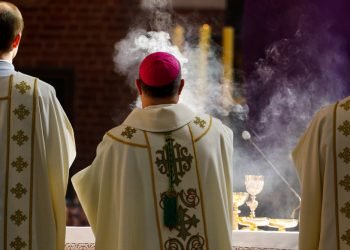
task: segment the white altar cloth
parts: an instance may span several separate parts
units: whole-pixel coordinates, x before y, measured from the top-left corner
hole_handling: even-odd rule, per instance
[[[288,232],[266,231],[258,231],[254,232],[250,231],[233,231],[233,239],[234,245],[232,249],[237,250],[297,250],[298,240],[298,232]],[[66,245],[65,250],[94,250],[94,236],[90,227],[66,227]]]

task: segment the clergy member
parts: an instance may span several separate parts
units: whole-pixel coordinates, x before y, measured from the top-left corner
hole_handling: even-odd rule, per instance
[[[53,87],[38,79],[19,72],[15,70],[12,61],[16,55],[21,39],[23,28],[23,18],[17,7],[10,3],[0,1],[0,249],[7,250],[63,250],[65,239],[65,196],[69,167],[75,157],[75,146],[72,128],[60,104],[56,98]]]
[[[293,158],[300,178],[302,198],[300,220],[299,245],[299,250],[339,250],[350,249],[350,97],[347,98],[327,107],[323,108],[316,114],[308,128],[296,147],[293,152]]]
[[[139,66],[139,78],[135,81],[143,107],[134,109],[122,124],[107,132],[97,149],[97,154],[92,164],[72,178],[73,184],[84,209],[96,238],[96,250],[137,250],[198,249],[227,250],[231,249],[232,186],[231,179],[233,144],[233,132],[217,119],[205,114],[196,114],[183,104],[177,104],[185,82],[181,77],[181,67],[179,62],[173,55],[163,52],[157,52],[146,56]]]

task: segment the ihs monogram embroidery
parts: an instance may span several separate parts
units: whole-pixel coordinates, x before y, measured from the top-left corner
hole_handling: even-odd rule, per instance
[[[20,226],[22,223],[23,222],[27,219],[26,215],[24,214],[23,213],[21,210],[17,210],[14,214],[11,215],[10,219],[18,226]]]
[[[32,88],[28,85],[27,84],[25,81],[21,81],[23,82],[20,82],[20,84],[16,84],[15,87],[21,94],[25,94],[27,91],[31,89]]]
[[[191,165],[193,158],[193,156],[189,153],[187,148],[180,145],[180,144],[176,143],[173,146],[175,150],[174,155],[175,153],[175,164],[176,162],[174,176],[175,174],[174,180],[174,184],[178,185],[181,181],[181,179],[185,174],[185,173],[191,169]],[[170,169],[168,165],[168,156],[166,153],[166,145],[165,147],[164,145],[163,150],[157,150],[155,153],[161,157],[157,157],[155,162],[157,166],[159,171],[163,174],[170,175]],[[173,138],[172,141],[174,141]]]
[[[24,142],[28,141],[28,136],[25,135],[23,130],[18,130],[16,134],[12,136],[12,139],[17,142],[18,145],[21,146],[25,143]]]
[[[350,191],[350,176],[348,175],[346,175],[343,180],[342,180],[338,183],[345,188],[344,189],[348,192]]]
[[[201,127],[202,128],[204,128],[206,124],[206,121],[201,119],[200,117],[195,117],[194,124],[195,124]]]
[[[127,126],[123,132],[120,134],[124,137],[128,137],[126,138],[131,139],[136,132],[137,132],[136,129],[129,126]]]
[[[14,196],[18,199],[21,199],[23,195],[25,195],[27,193],[27,189],[25,188],[24,188],[23,184],[19,183],[18,184],[17,182],[16,187],[11,188],[11,190],[10,190],[13,195],[16,195]]]
[[[30,114],[30,112],[27,108],[26,110],[26,107],[22,104],[18,106],[13,112],[17,117],[19,120],[23,120],[24,118]]]

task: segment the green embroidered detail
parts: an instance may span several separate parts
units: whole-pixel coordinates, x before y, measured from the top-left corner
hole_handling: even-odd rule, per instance
[[[347,202],[340,210],[340,212],[344,214],[347,218],[350,218],[350,202]]]
[[[193,157],[189,152],[189,151],[186,147],[182,147],[181,145],[176,142],[173,146],[174,156],[174,164],[175,164],[173,173],[174,177],[173,181],[176,186],[180,183],[182,178],[185,174],[186,172],[190,171],[193,158]],[[160,156],[161,157],[156,157],[156,159],[155,163],[157,167],[161,174],[165,174],[169,177],[171,173],[171,169],[168,164],[169,153],[167,153],[167,145],[163,145],[163,150],[157,150],[155,154]],[[173,144],[174,139],[171,139]]]
[[[21,239],[23,238],[17,237],[10,243],[10,247],[16,250],[21,250],[21,249],[26,247],[27,246],[26,242]]]
[[[195,124],[201,127],[201,128],[205,128],[206,122],[207,121],[203,120],[199,117],[195,117],[194,124]]]
[[[21,94],[25,94],[27,91],[31,89],[32,88],[28,85],[27,84],[25,81],[24,81],[20,82],[21,83],[15,85],[15,87]]]
[[[17,182],[16,187],[11,188],[11,190],[10,190],[13,195],[18,199],[22,198],[22,196],[26,194],[28,189],[24,188],[23,184],[19,183],[18,184]]]
[[[25,135],[23,130],[18,130],[16,134],[12,136],[12,140],[16,141],[19,146],[21,146],[25,143],[23,142],[27,142],[29,138],[27,138],[29,137]]]
[[[344,178],[344,179],[339,182],[340,185],[344,187],[344,188],[348,193],[350,190],[350,176],[347,174]]]
[[[346,164],[350,163],[350,148],[346,147],[345,147],[342,153],[341,151],[338,155],[339,158],[343,159]]]
[[[17,226],[20,226],[27,218],[27,216],[20,210],[16,210],[14,214],[12,214],[10,218],[12,222],[13,221]]]
[[[129,126],[127,126],[121,134],[123,137],[128,137],[126,138],[131,139],[136,132],[136,129]]]
[[[191,235],[189,232],[192,227],[197,227],[197,225],[200,221],[201,220],[197,219],[195,215],[192,215],[192,218],[191,216],[187,214],[188,210],[189,209],[183,208],[180,204],[178,211],[178,225],[175,229],[179,232],[177,236],[178,237],[182,238],[185,241],[188,236],[192,236]]]
[[[16,161],[14,161],[11,163],[12,167],[16,168],[16,171],[20,173],[21,171],[22,173],[23,169],[28,167],[28,163],[25,161],[24,160],[21,156],[20,156],[16,158]]]
[[[345,234],[344,233],[341,237],[342,240],[346,242],[347,245],[350,245],[350,229],[348,229]]]
[[[30,112],[27,108],[26,110],[26,107],[22,104],[20,105],[14,110],[13,111],[13,112],[17,117],[19,120],[22,120],[31,113]]]

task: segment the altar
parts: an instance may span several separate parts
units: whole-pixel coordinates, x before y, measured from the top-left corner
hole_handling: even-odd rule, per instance
[[[297,250],[298,238],[298,232],[289,232],[267,231],[238,231],[234,230],[233,233],[233,240],[234,244],[231,250]],[[66,245],[65,250],[94,250],[94,236],[90,227],[67,227],[66,234]]]

